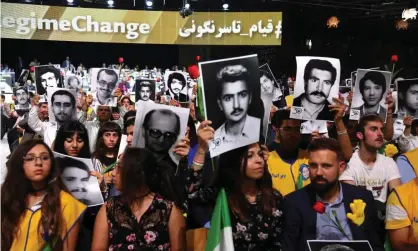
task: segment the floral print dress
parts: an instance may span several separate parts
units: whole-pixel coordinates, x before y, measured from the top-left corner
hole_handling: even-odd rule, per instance
[[[235,250],[249,250],[253,251],[257,250],[268,251],[278,251],[282,250],[282,229],[284,220],[282,211],[283,199],[282,195],[277,191],[273,189],[273,196],[276,202],[276,207],[272,208],[272,212],[269,216],[263,212],[258,205],[262,203],[261,193],[258,194],[254,203],[248,203],[248,220],[243,220],[237,215],[230,210],[230,214],[233,236],[234,246]],[[189,194],[189,199],[195,199],[205,203],[214,203],[218,192],[218,189],[210,187],[208,188],[203,188],[202,181],[202,170],[195,172],[191,169],[187,179],[187,187]]]
[[[146,211],[141,217],[139,223],[127,203],[119,196],[111,197],[107,202],[107,208],[106,206],[109,231],[109,251],[141,250],[170,250],[170,245],[168,227],[169,219],[173,205],[173,203],[164,199],[159,194],[155,194],[152,203]]]

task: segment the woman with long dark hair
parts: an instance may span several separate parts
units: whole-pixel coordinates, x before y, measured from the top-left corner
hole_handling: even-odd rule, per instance
[[[57,132],[56,137],[54,144],[53,150],[56,152],[74,157],[85,158],[91,158],[90,148],[89,143],[88,132],[85,126],[81,122],[77,121],[71,121],[68,121],[61,125]]]
[[[147,149],[133,148],[127,148],[112,173],[115,188],[121,191],[121,195],[110,198],[101,208],[96,219],[93,238],[92,251],[101,250],[185,250],[186,237],[185,230],[185,219],[180,208],[180,200],[172,184],[172,176],[169,171],[170,167],[159,164],[151,152]]]
[[[210,126],[212,121],[205,121],[200,124],[198,131],[198,135],[199,147],[193,161],[187,184],[189,195],[189,199],[196,200],[214,205],[217,194],[220,189],[224,188],[227,196],[230,212],[234,244],[235,250],[281,250],[281,236],[283,220],[281,211],[283,197],[279,192],[273,189],[272,182],[272,178],[267,168],[266,157],[260,144],[256,143],[227,152],[221,155],[219,159],[217,172],[211,186],[206,188],[202,187],[202,169],[205,159],[205,155],[208,148],[207,142],[214,138],[214,129]]]
[[[43,250],[48,246],[53,250],[75,250],[81,217],[86,207],[66,192],[59,176],[59,172],[54,160],[52,152],[43,141],[30,140],[21,144],[12,154],[7,164],[7,174],[1,189],[1,250]]]

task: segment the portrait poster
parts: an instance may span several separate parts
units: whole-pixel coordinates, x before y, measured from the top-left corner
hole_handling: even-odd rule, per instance
[[[60,88],[64,87],[63,83],[63,79],[59,68],[57,68],[52,65],[43,65],[39,66],[35,66],[35,82],[36,90],[37,94],[42,95],[47,94],[47,89],[50,88]]]
[[[155,94],[156,89],[155,82],[157,82],[153,79],[145,79],[137,78],[135,82],[135,102],[139,101],[139,100],[151,102],[154,102],[156,97],[156,92]]]
[[[94,171],[92,160],[89,158],[81,158],[73,157],[55,152],[54,151],[54,156],[61,174],[61,178],[64,184],[70,193],[78,200],[89,207],[100,205],[104,203],[102,195],[98,181],[96,177],[91,175],[90,172]]]
[[[73,74],[66,76],[64,81],[65,85],[65,88],[72,90],[75,90],[76,93],[79,93],[83,88],[83,80],[81,76]]]
[[[373,251],[373,250],[369,242],[370,241],[364,240],[344,241],[332,240],[308,240],[308,246],[310,251]]]
[[[406,116],[412,116],[416,119],[418,119],[418,78],[413,78],[415,79],[410,79],[398,80],[397,97],[398,95],[396,107],[398,107],[397,113],[399,118],[403,118]]]
[[[312,121],[306,121],[301,124],[300,131],[301,134],[312,134],[313,131],[317,131],[321,134],[323,134],[328,133],[327,122],[322,120],[314,120]]]
[[[334,113],[330,111],[329,105],[334,103],[332,98],[338,98],[340,79],[340,75],[341,69],[340,60],[335,58],[315,57],[309,57],[304,56],[300,57],[296,57],[297,65],[297,72],[294,89],[294,95],[293,104],[291,109],[290,118],[305,120],[320,120],[333,121],[334,117]]]
[[[21,73],[17,81],[19,84],[20,85],[24,85],[26,82],[29,76],[30,72],[28,69],[22,69]],[[34,84],[35,86],[35,83]]]
[[[0,89],[1,93],[5,94],[9,94],[13,93],[13,88],[12,79],[11,75],[7,74],[0,74]]]
[[[65,122],[69,120],[77,120],[77,110],[76,103],[77,99],[75,90],[71,90],[64,88],[48,88],[47,97],[48,102],[49,106],[48,112],[49,116],[49,122],[55,122],[60,124]]]
[[[350,111],[350,120],[358,120],[365,115],[370,114],[376,114],[380,116],[385,122],[386,120],[387,110],[386,97],[390,89],[391,76],[391,72],[374,70],[358,69],[357,72],[356,83],[354,87],[354,91],[353,98]]]
[[[112,106],[117,106],[117,98],[114,94],[118,86],[119,75],[117,70],[113,69],[103,68],[91,68],[91,90],[93,97],[93,106],[101,105]]]
[[[358,71],[352,71],[351,74],[351,78],[352,88],[354,88],[356,82],[357,72]]]
[[[212,126],[215,130],[214,138],[209,144],[209,149],[212,158],[225,152],[260,141],[263,130],[264,105],[261,99],[260,74],[257,54],[245,56],[204,62],[199,63],[203,96],[202,94],[206,120],[207,119],[212,121]]]
[[[20,116],[25,113],[29,111],[31,107],[31,102],[30,98],[29,93],[26,87],[20,86],[22,87],[13,88],[13,92],[16,98],[15,101],[16,102],[15,105],[14,109],[17,111]]]
[[[165,105],[139,100],[136,104],[136,111],[135,126],[132,145],[134,147],[146,148],[152,152],[162,155],[163,160],[175,166],[179,164],[180,157],[173,152],[174,148],[186,134],[189,115],[189,109],[185,108]]]
[[[165,95],[170,97],[175,100],[181,103],[188,103],[190,99],[189,94],[189,86],[187,80],[187,76],[185,72],[179,71],[166,71],[165,74],[164,78],[165,88]]]

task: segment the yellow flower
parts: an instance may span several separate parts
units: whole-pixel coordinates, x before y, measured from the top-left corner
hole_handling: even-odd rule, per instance
[[[358,226],[362,225],[365,219],[364,211],[366,207],[366,203],[364,202],[360,199],[357,199],[350,203],[350,208],[352,212],[353,213],[347,213],[346,217],[352,221],[352,222]]]
[[[384,152],[385,156],[389,157],[393,157],[394,155],[398,153],[398,150],[396,146],[392,144],[387,144],[384,150]]]

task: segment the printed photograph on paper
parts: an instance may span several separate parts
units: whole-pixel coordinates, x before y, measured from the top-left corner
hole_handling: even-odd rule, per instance
[[[188,95],[189,91],[186,73],[179,71],[167,71],[165,74],[164,78],[165,82],[165,95],[170,97],[175,100],[181,103],[188,103],[189,101],[189,97]]]
[[[389,88],[391,80],[391,72],[371,70],[358,69],[357,73],[356,82],[354,89],[354,93],[351,107],[350,112],[350,120],[358,120],[365,115],[370,114],[376,114],[380,116],[385,122],[386,120],[387,111],[386,98],[387,94],[390,89]]]
[[[117,85],[119,78],[117,70],[113,69],[103,68],[92,68],[91,71],[91,90],[93,97],[93,106],[102,105],[113,106],[117,106],[117,99],[114,95]]]
[[[14,88],[14,94],[16,98],[15,110],[20,110],[29,111],[31,107],[29,93],[26,87],[20,86],[22,87]]]
[[[55,67],[52,65],[44,65],[40,66],[36,66],[35,69],[35,73],[36,91],[39,95],[43,95],[47,93],[47,89],[50,88],[61,88],[65,85],[63,85],[63,80],[61,74],[60,69]]]
[[[304,57],[296,57],[297,65],[297,72],[294,90],[294,98],[290,117],[295,119],[308,120],[320,120],[333,121],[335,115],[330,110],[328,106],[334,103],[332,99],[338,97],[340,78],[340,70],[341,68],[339,59],[319,57]]]
[[[81,89],[82,91],[83,85],[82,77],[77,75],[70,75],[65,77],[65,87],[70,90],[75,90],[76,93],[79,93]]]
[[[156,97],[155,90],[156,92],[155,80],[151,79],[136,79],[135,84],[135,102],[139,101],[139,100],[151,102],[154,102]]]
[[[69,120],[77,120],[76,94],[75,90],[71,90],[63,88],[48,88],[48,101],[49,107],[48,111],[49,115],[49,122],[55,122],[61,124]]]
[[[413,79],[398,80],[398,92],[397,105],[398,109],[397,114],[398,112],[398,117],[412,116],[416,119],[418,119],[418,78]]]
[[[260,74],[257,55],[245,56],[204,62],[200,62],[199,65],[201,75],[205,114],[207,119],[212,121],[212,126],[215,130],[214,140],[209,144],[210,156],[213,157],[228,151],[260,141],[260,135],[263,129],[264,105],[261,99]]]

